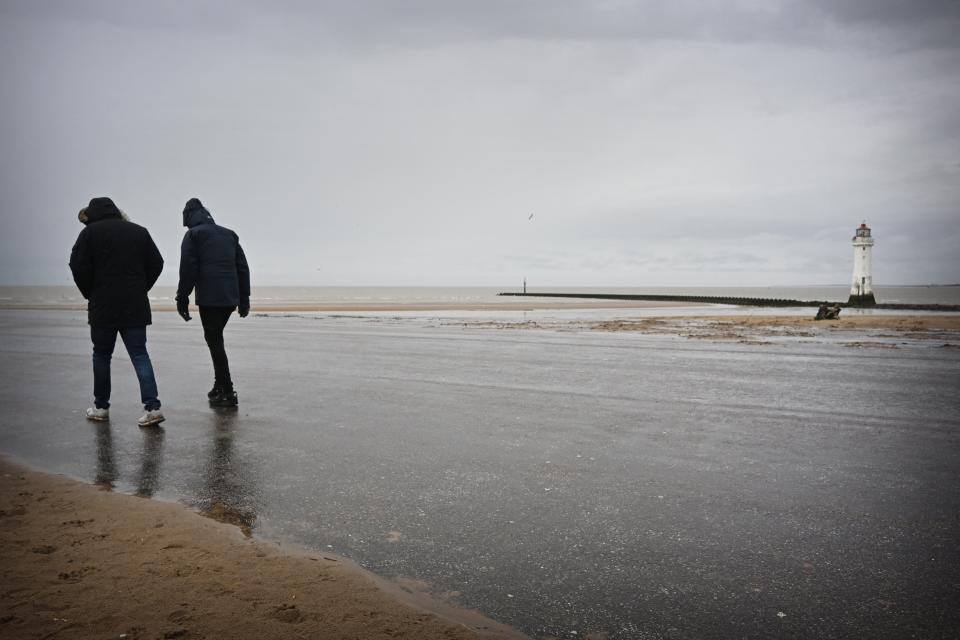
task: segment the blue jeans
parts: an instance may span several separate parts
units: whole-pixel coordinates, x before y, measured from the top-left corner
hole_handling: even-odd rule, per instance
[[[158,398],[157,384],[151,362],[146,347],[146,326],[122,328],[91,326],[91,337],[93,344],[93,362],[95,407],[107,410],[110,406],[111,384],[111,360],[115,345],[118,332],[130,357],[139,381],[142,402],[146,410],[160,409],[161,404]]]

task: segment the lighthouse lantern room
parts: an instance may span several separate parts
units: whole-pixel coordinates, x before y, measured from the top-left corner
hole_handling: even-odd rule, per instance
[[[871,230],[864,221],[857,229],[853,240],[854,256],[853,279],[848,305],[871,305],[876,303],[872,287],[872,266],[871,253],[874,241],[871,235]]]

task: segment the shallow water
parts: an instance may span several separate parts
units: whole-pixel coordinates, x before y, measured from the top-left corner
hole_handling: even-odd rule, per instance
[[[140,431],[134,374],[124,353],[114,359],[114,405],[109,429],[82,419],[92,385],[85,314],[74,312],[0,311],[2,366],[0,450],[31,466],[193,506],[265,537],[343,553],[379,573],[425,579],[438,594],[456,592],[453,600],[537,636],[579,637],[603,631],[611,638],[950,637],[960,624],[953,586],[960,582],[960,490],[955,479],[960,468],[960,353],[932,342],[902,342],[897,349],[853,348],[831,340],[772,339],[763,344],[730,344],[651,335],[480,329],[421,319],[290,317],[232,318],[226,340],[242,403],[238,413],[216,413],[205,405],[211,372],[199,325],[159,312],[148,339],[168,420],[163,431]]]

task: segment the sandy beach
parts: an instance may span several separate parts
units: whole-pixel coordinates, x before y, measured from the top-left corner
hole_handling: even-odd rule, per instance
[[[0,640],[960,640],[960,116],[960,0],[878,0],[463,2],[0,0],[4,100],[0,253]]]
[[[895,331],[960,330],[960,314],[948,315],[884,315],[880,314],[864,315],[848,315],[836,320],[814,320],[812,312],[809,316],[761,315],[739,316],[702,316],[696,320],[718,324],[733,324],[751,327],[777,327],[835,329],[843,330],[888,329]]]
[[[723,339],[782,336],[811,337],[868,331],[874,333],[873,337],[887,337],[908,336],[916,338],[937,339],[960,331],[960,315],[853,315],[835,320],[814,320],[812,316],[752,315],[748,316],[716,316],[682,317],[602,321],[586,323],[585,328],[604,331],[636,331],[652,333],[672,333],[689,337]]]
[[[246,538],[239,528],[210,520],[182,506],[107,491],[63,477],[36,473],[0,460],[0,594],[0,635],[7,639],[76,638],[166,639],[171,638],[340,638],[344,639],[409,638],[429,640],[516,639],[522,636],[473,612],[444,607],[418,593],[415,584],[388,584],[340,557],[291,550]]]

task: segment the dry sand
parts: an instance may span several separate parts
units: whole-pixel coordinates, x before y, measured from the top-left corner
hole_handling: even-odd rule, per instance
[[[523,636],[472,612],[454,609],[431,600],[408,585],[388,584],[342,558],[280,549],[275,545],[247,539],[238,528],[210,520],[179,505],[108,492],[70,479],[27,471],[0,459],[0,637],[11,640],[31,638],[222,639],[271,639],[275,638],[472,640],[480,638],[517,639]]]
[[[719,323],[733,323],[744,326],[759,327],[784,327],[818,329],[888,329],[896,331],[960,330],[960,314],[928,315],[882,315],[878,314],[862,315],[848,315],[835,320],[813,320],[814,310],[809,316],[778,316],[774,315],[752,316],[703,316],[695,319]]]
[[[675,333],[692,337],[727,337],[788,335],[797,336],[814,336],[847,332],[882,331],[890,337],[909,335],[921,338],[937,338],[942,333],[952,333],[960,331],[960,315],[871,315],[854,316],[833,320],[816,320],[808,316],[695,316],[586,322],[584,328],[606,331],[630,331]]]

